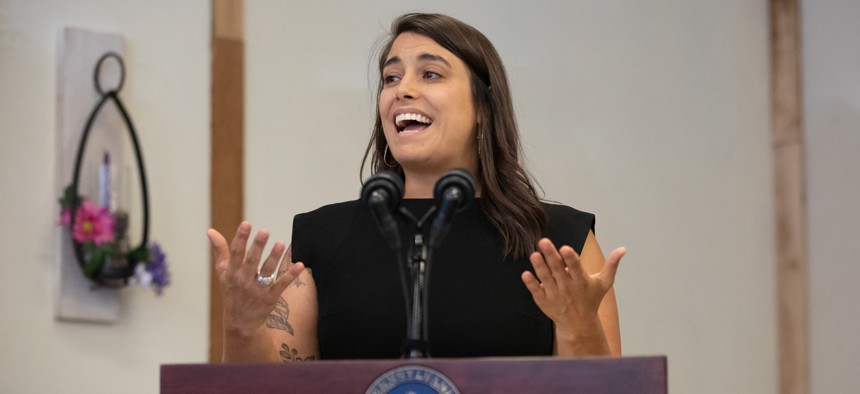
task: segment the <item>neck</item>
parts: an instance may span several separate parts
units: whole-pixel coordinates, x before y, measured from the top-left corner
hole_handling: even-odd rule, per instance
[[[427,198],[431,199],[434,198],[434,191],[436,182],[444,175],[446,171],[440,172],[431,172],[409,171],[404,168],[405,182],[405,187],[404,198],[409,198],[416,199]],[[476,184],[475,196],[478,197],[481,195],[479,174],[477,172],[477,168],[465,168],[470,171],[475,179]]]
[[[405,187],[404,198],[433,198],[435,184],[442,174],[412,173],[404,171],[405,177]]]

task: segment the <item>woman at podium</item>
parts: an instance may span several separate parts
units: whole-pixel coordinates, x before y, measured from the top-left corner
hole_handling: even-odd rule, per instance
[[[404,190],[400,208],[410,214],[396,215],[399,231],[407,242],[421,242],[420,233],[428,227],[419,219],[434,208],[434,187],[442,175],[454,168],[463,168],[475,176],[474,202],[453,217],[448,231],[433,253],[432,284],[427,288],[425,353],[433,357],[558,356],[621,355],[617,310],[612,285],[624,248],[617,248],[605,258],[594,235],[594,215],[566,206],[542,202],[522,162],[522,151],[506,74],[495,48],[481,32],[455,18],[436,14],[406,14],[396,19],[380,55],[376,119],[365,156],[373,172],[390,171],[402,179]],[[377,228],[369,208],[359,200],[330,205],[295,216],[291,247],[277,241],[268,255],[262,256],[270,235],[264,230],[253,235],[250,223],[242,223],[230,243],[214,229],[208,232],[214,250],[224,306],[224,362],[248,362],[359,358],[400,358],[404,353],[409,319],[398,260]]]

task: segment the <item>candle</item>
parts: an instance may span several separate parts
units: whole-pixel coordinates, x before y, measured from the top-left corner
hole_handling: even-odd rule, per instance
[[[104,153],[102,162],[99,168],[99,179],[98,202],[100,206],[110,209],[111,201],[111,185],[110,162],[110,158],[109,154],[106,150]]]

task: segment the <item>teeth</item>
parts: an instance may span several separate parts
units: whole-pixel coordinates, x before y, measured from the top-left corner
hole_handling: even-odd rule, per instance
[[[428,117],[420,114],[414,113],[407,113],[403,114],[395,116],[395,124],[399,127],[403,127],[407,125],[403,122],[410,121],[416,121],[425,124],[431,124],[432,120]]]

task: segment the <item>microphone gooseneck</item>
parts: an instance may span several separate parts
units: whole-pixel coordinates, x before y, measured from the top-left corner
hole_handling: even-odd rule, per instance
[[[430,356],[428,315],[429,307],[428,299],[433,257],[435,251],[450,228],[452,219],[455,213],[465,210],[474,200],[475,189],[473,177],[469,171],[461,168],[457,168],[445,173],[437,182],[434,189],[434,194],[436,213],[431,225],[429,239],[426,245],[426,264],[422,264],[420,276],[420,302],[413,302],[413,308],[420,308],[421,328],[423,336],[424,356]],[[417,314],[414,310],[412,314]]]
[[[397,223],[392,214],[399,206],[404,193],[404,187],[403,180],[395,173],[388,171],[382,171],[375,174],[364,183],[361,193],[361,202],[368,207],[381,233],[394,253],[401,281],[401,290],[403,296],[407,328],[410,324],[410,316],[411,310],[408,283],[409,279],[405,270],[406,262],[399,230]]]

